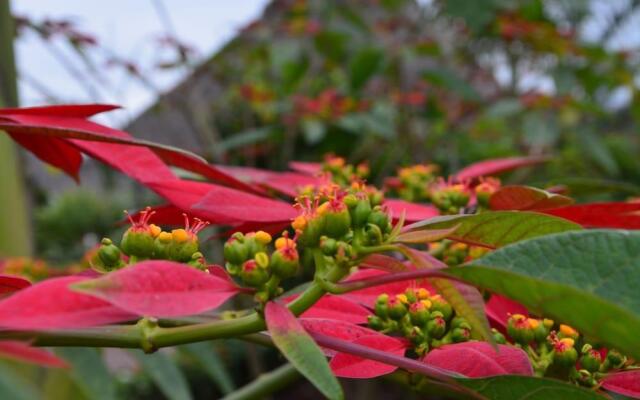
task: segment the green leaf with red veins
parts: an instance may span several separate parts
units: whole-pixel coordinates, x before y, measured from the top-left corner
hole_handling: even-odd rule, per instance
[[[490,248],[497,248],[523,240],[556,233],[583,229],[580,225],[561,218],[535,212],[521,211],[496,211],[470,215],[455,215],[438,217],[410,225],[404,228],[404,232],[422,230],[445,229],[458,225],[458,229],[446,237],[452,240]]]
[[[505,186],[496,191],[489,199],[489,206],[491,210],[543,210],[565,206],[573,204],[574,200],[566,196],[558,194],[551,193],[541,189],[527,186]]]
[[[586,230],[552,235],[521,242],[495,251],[464,266],[450,268],[444,271],[474,285],[508,297],[520,303],[535,315],[541,315],[570,325],[586,336],[610,348],[615,348],[623,353],[636,359],[640,358],[640,281],[640,232],[619,230]]]
[[[448,228],[428,230],[423,230],[411,231],[402,233],[396,237],[394,241],[398,243],[403,243],[418,244],[431,242],[438,241],[444,239],[448,237],[452,234],[458,229],[460,225],[459,224]]]
[[[319,390],[329,399],[344,399],[344,395],[338,381],[332,372],[322,351],[287,307],[279,303],[269,301],[265,308],[265,318],[268,329],[274,343],[288,361]]]

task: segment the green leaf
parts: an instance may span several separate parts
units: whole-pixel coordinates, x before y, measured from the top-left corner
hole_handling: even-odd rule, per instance
[[[203,343],[194,343],[182,346],[182,350],[184,351],[197,360],[197,361],[216,384],[223,394],[227,394],[233,391],[235,387],[233,380],[219,356],[214,346],[209,343]]]
[[[96,349],[88,348],[57,348],[56,353],[62,356],[71,366],[69,373],[73,381],[88,399],[97,400],[115,400],[117,397],[117,388],[115,382],[106,367],[100,352]]]
[[[498,376],[478,379],[457,379],[458,382],[468,388],[473,390],[489,399],[530,400],[564,400],[568,399],[577,400],[603,400],[607,398],[591,390],[579,387],[566,382],[552,379],[513,375],[502,375]]]
[[[571,325],[584,334],[637,359],[640,358],[640,274],[640,232],[619,230],[587,230],[551,235],[522,242],[500,249],[464,266],[451,268],[445,271],[472,284],[509,297],[525,305],[532,313],[550,318]]]
[[[41,398],[35,388],[30,385],[11,369],[6,364],[2,363],[0,366],[0,399],[23,400],[37,400]]]
[[[317,50],[330,60],[340,63],[346,54],[347,44],[349,37],[347,34],[339,32],[325,30],[316,35],[314,42]]]
[[[136,351],[135,354],[142,366],[144,370],[150,377],[165,396],[170,400],[188,400],[192,399],[187,380],[182,372],[177,366],[174,360],[162,352],[158,352],[151,354],[146,354]]]
[[[345,399],[342,389],[337,379],[333,374],[322,351],[287,307],[279,303],[269,301],[265,308],[265,318],[268,330],[274,343],[288,361],[319,390],[329,399]]]
[[[379,69],[381,67],[384,55],[379,49],[373,48],[364,48],[357,53],[352,60],[349,66],[349,76],[351,89],[354,91],[358,91],[364,87],[369,80]]]
[[[234,149],[239,148],[269,139],[272,135],[272,127],[267,126],[265,127],[251,129],[236,133],[222,140],[218,145],[219,152],[225,152]]]
[[[310,64],[308,56],[304,55],[304,56],[297,60],[286,62],[282,67],[282,84],[283,90],[285,94],[289,94],[294,91],[297,87],[299,83],[304,76],[308,69]]]
[[[404,231],[444,229],[459,225],[458,229],[447,238],[475,245],[495,248],[500,247],[523,240],[550,234],[582,229],[580,225],[564,219],[534,212],[510,211],[498,211],[469,215],[458,215],[437,217],[407,226]]]
[[[473,86],[463,79],[453,70],[441,69],[425,71],[423,75],[426,80],[432,83],[454,92],[466,101],[480,101],[480,96]]]

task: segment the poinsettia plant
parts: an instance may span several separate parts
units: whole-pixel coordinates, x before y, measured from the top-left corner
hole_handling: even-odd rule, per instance
[[[523,157],[485,161],[466,168],[447,178],[438,176],[438,166],[422,165],[403,168],[380,189],[367,184],[367,165],[350,166],[340,157],[328,156],[322,163],[292,163],[290,172],[212,165],[185,151],[135,139],[124,132],[90,122],[87,118],[113,106],[85,105],[0,110],[0,127],[27,150],[77,179],[84,154],[104,162],[157,193],[166,203],[128,214],[130,226],[121,238],[105,238],[90,258],[90,270],[47,278],[33,284],[5,269],[0,278],[0,355],[53,367],[66,367],[66,362],[39,347],[72,346],[138,348],[147,353],[187,343],[235,338],[277,348],[288,363],[239,391],[239,399],[266,395],[297,370],[330,400],[344,397],[338,378],[367,379],[386,376],[417,391],[469,398],[607,398],[610,393],[640,398],[640,313],[639,274],[640,244],[640,202],[577,204],[559,187],[546,189],[501,184],[498,174],[546,162],[545,157]],[[199,233],[210,224],[226,227],[223,254],[204,254]],[[252,307],[231,311],[219,308],[235,295],[251,298]],[[197,173],[201,178],[187,180],[177,176],[171,166]]]

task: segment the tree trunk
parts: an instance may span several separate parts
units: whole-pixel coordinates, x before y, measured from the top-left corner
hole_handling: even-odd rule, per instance
[[[31,238],[27,196],[16,146],[8,135],[1,133],[0,138],[0,257],[31,255]],[[0,107],[16,107],[18,103],[17,83],[13,44],[15,34],[14,25],[10,9],[9,0],[0,0]]]

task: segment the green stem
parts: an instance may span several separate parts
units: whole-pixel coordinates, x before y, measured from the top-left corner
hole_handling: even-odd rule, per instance
[[[288,363],[268,373],[262,375],[252,382],[223,398],[222,400],[245,400],[262,399],[288,386],[299,379],[302,375],[292,365]]]

